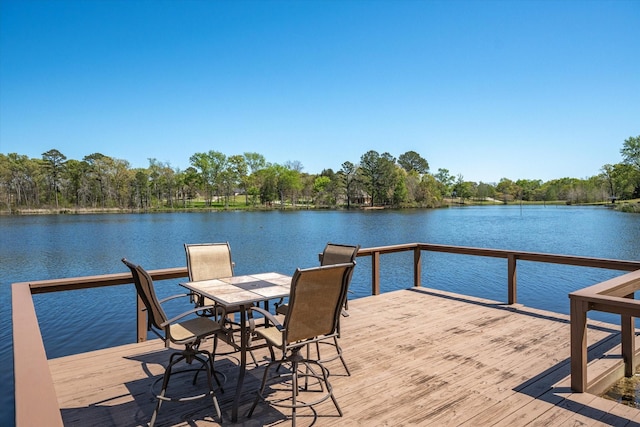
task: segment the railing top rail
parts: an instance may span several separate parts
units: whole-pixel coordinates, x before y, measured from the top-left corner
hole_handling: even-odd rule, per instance
[[[131,273],[120,273],[100,275],[66,278],[25,282],[30,288],[32,294],[55,292],[67,290],[73,290],[128,284],[133,283]],[[187,277],[188,272],[186,267],[176,267],[172,268],[149,270],[149,273],[153,279],[159,281]]]
[[[360,248],[358,252],[357,256],[370,256],[375,253],[390,253],[407,251],[415,249],[420,244],[416,243],[410,243],[406,244],[402,244],[382,246],[376,247]]]
[[[628,295],[640,290],[640,269],[626,274],[570,293],[569,297],[573,299],[580,299],[593,302],[598,301],[611,300],[611,298],[624,298]]]
[[[640,270],[640,261],[621,260],[574,256],[532,252],[447,245],[424,243],[409,243],[403,244],[365,248],[361,248],[358,253],[358,257],[371,256],[375,253],[383,254],[408,251],[417,249],[429,251],[502,258],[514,257],[519,260],[601,268],[628,271]],[[28,282],[32,294],[44,293],[127,284],[132,283],[130,272],[110,274],[35,281]],[[154,280],[166,280],[187,277],[188,273],[186,267],[176,267],[148,271]]]
[[[535,252],[485,248],[425,243],[409,243],[395,245],[365,248],[361,248],[358,253],[358,256],[370,256],[375,253],[389,253],[413,250],[417,248],[428,251],[460,254],[467,255],[482,256],[500,258],[506,258],[513,257],[519,260],[537,262],[551,263],[567,265],[609,269],[627,271],[631,271],[640,270],[640,261],[611,259]]]

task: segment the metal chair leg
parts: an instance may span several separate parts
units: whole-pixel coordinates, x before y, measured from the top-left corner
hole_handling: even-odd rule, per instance
[[[338,337],[333,337],[336,349],[337,352],[344,368],[348,376],[352,376],[351,375],[350,371],[343,356],[343,353],[341,348],[338,343]]]
[[[165,396],[168,385],[170,379],[172,368],[174,365],[184,359],[186,358],[179,353],[175,353],[170,356],[169,364],[167,367],[163,376],[163,382],[160,394],[156,396],[157,402],[149,424],[150,427],[154,426],[157,416]],[[179,356],[178,358],[174,360],[175,356]]]
[[[334,395],[328,378],[329,376],[328,369],[319,362],[315,360],[309,360],[300,355],[301,347],[285,358],[277,361],[273,361],[268,364],[265,369],[260,387],[251,407],[246,415],[250,419],[260,399],[265,399],[264,394],[269,376],[270,369],[274,365],[278,365],[277,371],[284,362],[290,363],[291,377],[291,404],[286,404],[272,402],[272,406],[285,407],[290,408],[292,412],[291,414],[292,426],[295,427],[297,419],[297,409],[300,407],[309,407],[315,413],[313,406],[320,403],[326,399],[331,398],[340,416],[344,416]],[[299,375],[305,376],[305,388],[302,390],[307,390],[307,377],[310,376],[318,380],[323,397],[312,403],[298,402],[298,394],[301,392]],[[320,376],[311,365],[315,365],[323,372]],[[302,368],[301,364],[305,365],[305,372],[299,372]],[[286,375],[282,374],[279,377]]]
[[[343,415],[341,408],[340,408],[336,399],[333,393],[332,387],[329,382],[328,377],[328,370],[323,366],[319,364],[318,364],[322,371],[323,378],[329,394],[341,418]]]
[[[294,360],[292,363],[292,422],[292,427],[296,427],[296,420],[297,400],[297,396],[299,392],[298,387],[298,361]]]
[[[203,363],[206,367],[207,371],[207,375],[208,385],[211,392],[212,397],[215,410],[219,419],[222,424],[222,420],[223,422],[221,411],[213,388],[212,375],[214,377],[212,363],[210,368],[210,363]],[[198,357],[196,356],[196,359],[203,360]]]
[[[268,376],[268,372],[272,365],[276,364],[280,364],[280,362],[271,361],[265,368],[260,388],[254,401],[250,409],[247,414],[247,417],[250,419],[259,401],[263,394],[265,389]]]
[[[159,411],[163,401],[168,400],[181,400],[168,397],[166,397],[166,393],[172,372],[175,365],[183,360],[187,360],[190,364],[194,359],[201,363],[202,367],[195,369],[189,369],[185,371],[177,371],[176,373],[192,371],[196,371],[193,382],[195,384],[198,373],[205,367],[209,392],[201,395],[182,398],[185,400],[189,400],[201,398],[211,395],[216,413],[222,424],[223,419],[213,384],[213,378],[219,383],[214,371],[212,356],[208,351],[199,350],[194,352],[190,348],[187,352],[174,353],[170,356],[169,363],[163,376],[162,390],[156,396],[157,402],[149,424],[150,427],[154,426]],[[206,359],[199,355],[206,355]]]
[[[333,336],[333,343],[325,342],[316,342],[317,360],[322,363],[328,362],[339,358],[348,376],[352,376],[343,356],[342,348],[340,346],[338,342],[338,336]],[[334,346],[336,350],[336,355],[328,358],[327,359],[323,359],[320,354],[320,344],[324,344]]]

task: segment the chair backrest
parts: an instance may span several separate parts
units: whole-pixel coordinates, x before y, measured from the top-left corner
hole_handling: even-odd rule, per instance
[[[337,244],[328,242],[320,258],[321,265],[328,265],[352,262],[355,266],[356,262],[355,260],[361,245],[353,245]],[[351,270],[347,279],[347,287],[349,286],[354,269]],[[347,307],[346,303],[347,301],[347,292],[344,295],[344,300],[345,310]]]
[[[188,272],[190,281],[208,280],[217,278],[233,276],[233,265],[229,242],[219,243],[184,244],[186,255]]]
[[[354,267],[354,263],[342,263],[332,265],[296,270],[292,279],[288,311],[283,324],[285,331],[285,344],[291,343],[337,332],[338,322],[347,290],[350,273]]]
[[[328,242],[323,252],[320,256],[320,262],[322,266],[334,264],[354,262],[360,247],[360,245],[347,245],[331,243]]]
[[[139,296],[143,302],[147,310],[149,330],[151,326],[152,326],[158,329],[163,329],[160,325],[166,321],[167,317],[159,302],[155,293],[153,282],[147,271],[140,266],[130,262],[130,261],[123,257],[122,261],[131,271],[136,289]]]

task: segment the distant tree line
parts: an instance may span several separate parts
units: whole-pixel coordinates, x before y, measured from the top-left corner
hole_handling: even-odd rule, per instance
[[[569,203],[587,203],[640,198],[640,136],[627,138],[620,151],[623,159],[621,163],[604,165],[598,174],[586,179],[562,178],[549,181],[503,178],[497,183],[465,181],[461,174],[454,176],[446,168],[430,173],[428,161],[415,151],[408,151],[395,158],[389,152],[379,153],[372,150],[363,154],[357,163],[345,161],[339,170],[325,169],[319,174],[306,174],[299,160],[280,164],[267,162],[262,154],[251,152],[229,156],[214,150],[194,154],[189,158],[190,166],[183,171],[150,157],[147,168],[131,168],[128,161],[97,153],[85,156],[82,160],[69,159],[55,148],[34,159],[16,153],[0,154],[0,210],[40,209],[103,209],[112,208],[141,210],[190,208],[196,200],[205,206],[229,206],[232,201],[237,206],[238,200],[248,206],[346,207],[361,206],[414,207],[437,207],[452,200],[463,203],[469,200],[528,201],[565,201]]]

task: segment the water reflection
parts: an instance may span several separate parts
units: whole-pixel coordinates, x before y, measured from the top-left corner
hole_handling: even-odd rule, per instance
[[[602,208],[497,206],[427,210],[379,211],[354,211],[248,212],[0,217],[1,247],[0,319],[5,325],[10,323],[10,282],[126,272],[120,260],[124,256],[149,269],[182,266],[186,265],[183,243],[230,241],[237,274],[249,274],[258,271],[276,271],[290,275],[295,268],[317,265],[319,253],[327,242],[359,244],[364,247],[421,242],[625,259],[640,259],[640,229],[637,215],[623,214]],[[135,292],[131,284],[104,289],[93,289],[70,293],[38,295],[34,298],[48,356],[53,357],[135,341]],[[507,298],[507,260],[425,252],[423,256],[423,286],[501,301]],[[523,262],[518,262],[518,301],[528,306],[569,314],[568,292],[623,274],[613,271]],[[382,293],[412,286],[412,253],[383,255],[380,274]],[[369,258],[359,258],[353,278],[351,299],[371,294],[371,264]],[[10,331],[5,328],[0,331],[0,358],[5,361],[0,380],[13,387]],[[0,425],[13,423],[12,394],[2,396]],[[159,286],[161,296],[180,291],[176,280]],[[589,317],[616,322],[614,315],[595,313]]]

